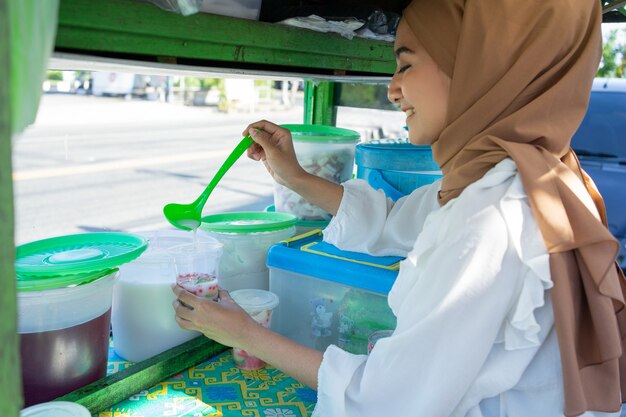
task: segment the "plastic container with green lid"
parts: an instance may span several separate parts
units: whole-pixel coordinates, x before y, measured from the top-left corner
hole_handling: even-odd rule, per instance
[[[15,265],[17,273],[18,303],[18,332],[20,336],[22,379],[26,406],[51,400],[81,387],[106,375],[110,329],[110,322],[113,287],[119,276],[118,266],[136,259],[147,248],[147,240],[139,236],[123,233],[87,233],[52,238],[33,242],[17,247]]]
[[[241,289],[260,289],[267,290],[269,286],[269,271],[266,265],[266,257],[268,248],[278,242],[294,236],[296,231],[295,225],[297,220],[295,215],[287,213],[249,212],[233,212],[210,215],[203,217],[200,229],[214,237],[224,245],[218,268],[218,280],[220,287],[230,291]]]
[[[295,226],[296,226],[296,235],[303,234],[313,230],[323,229],[329,224],[330,220],[307,220],[297,219]],[[265,212],[272,212],[270,213],[276,212],[275,205],[270,205],[265,208]]]
[[[360,134],[355,131],[332,126],[287,124],[281,126],[290,130],[292,137],[297,158],[301,166],[308,172],[336,183],[341,183],[350,179],[353,172],[356,145],[360,139]],[[299,219],[308,221],[327,220],[332,216],[320,208],[310,203],[299,195],[288,188],[276,183],[274,189],[274,201],[277,212],[283,212],[295,214]]]

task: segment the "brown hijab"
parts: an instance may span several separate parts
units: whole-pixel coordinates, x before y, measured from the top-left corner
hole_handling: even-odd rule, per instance
[[[614,412],[620,410],[626,379],[626,368],[619,369],[626,324],[624,305],[624,279],[615,261],[619,246],[607,229],[603,201],[589,177],[583,172],[570,146],[570,140],[586,111],[591,85],[601,57],[600,5],[597,0],[414,0],[404,11],[403,16],[414,33],[439,66],[452,79],[446,127],[433,145],[433,153],[444,174],[440,199],[441,205],[458,196],[466,186],[476,181],[501,160],[510,157],[515,161],[550,256],[553,307],[562,363],[565,394],[565,416],[576,416],[588,410]]]

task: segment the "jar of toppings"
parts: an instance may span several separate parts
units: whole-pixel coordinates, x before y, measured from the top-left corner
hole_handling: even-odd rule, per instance
[[[339,184],[348,180],[352,177],[354,164],[356,144],[360,141],[360,134],[355,131],[331,126],[315,125],[304,125],[289,124],[281,126],[290,130],[297,158],[300,164],[307,172]],[[330,214],[318,207],[310,203],[298,194],[286,187],[276,183],[274,189],[274,200],[276,212],[292,213],[300,219],[312,221],[319,220],[327,220],[331,218]]]
[[[230,291],[241,289],[269,289],[269,270],[266,264],[267,252],[270,246],[284,240],[291,238],[296,232],[295,224],[297,219],[293,214],[285,213],[257,212],[233,212],[210,215],[203,217],[200,229],[219,241],[223,246],[223,251],[219,261],[218,273],[220,287]]]

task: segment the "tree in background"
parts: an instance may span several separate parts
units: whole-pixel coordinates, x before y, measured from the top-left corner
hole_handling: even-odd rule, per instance
[[[596,76],[598,77],[623,78],[626,68],[626,45],[624,42],[624,38],[626,38],[626,29],[613,29],[604,37],[601,64]]]

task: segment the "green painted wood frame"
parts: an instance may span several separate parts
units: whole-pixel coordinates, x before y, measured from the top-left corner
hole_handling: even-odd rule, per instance
[[[308,73],[329,76],[389,76],[394,70],[393,48],[391,42],[375,41],[356,37],[349,40],[337,34],[319,32],[283,25],[202,13],[184,17],[172,12],[165,11],[151,4],[132,0],[61,0],[55,50],[58,52],[68,52],[80,54],[122,58],[151,62],[162,62],[218,68],[234,68],[244,70],[266,70],[285,74]]]
[[[305,81],[304,89],[305,93],[304,102],[304,123],[308,124],[335,125],[336,121],[336,109],[334,105],[334,82],[330,81],[309,80],[309,79]]]
[[[18,339],[17,330],[16,292],[14,266],[15,249],[14,244],[14,215],[12,173],[10,94],[11,85],[9,16],[8,5],[7,1],[0,1],[0,73],[2,77],[0,84],[0,318],[0,385],[0,404],[2,404],[2,414],[8,417],[16,417],[22,405]]]

